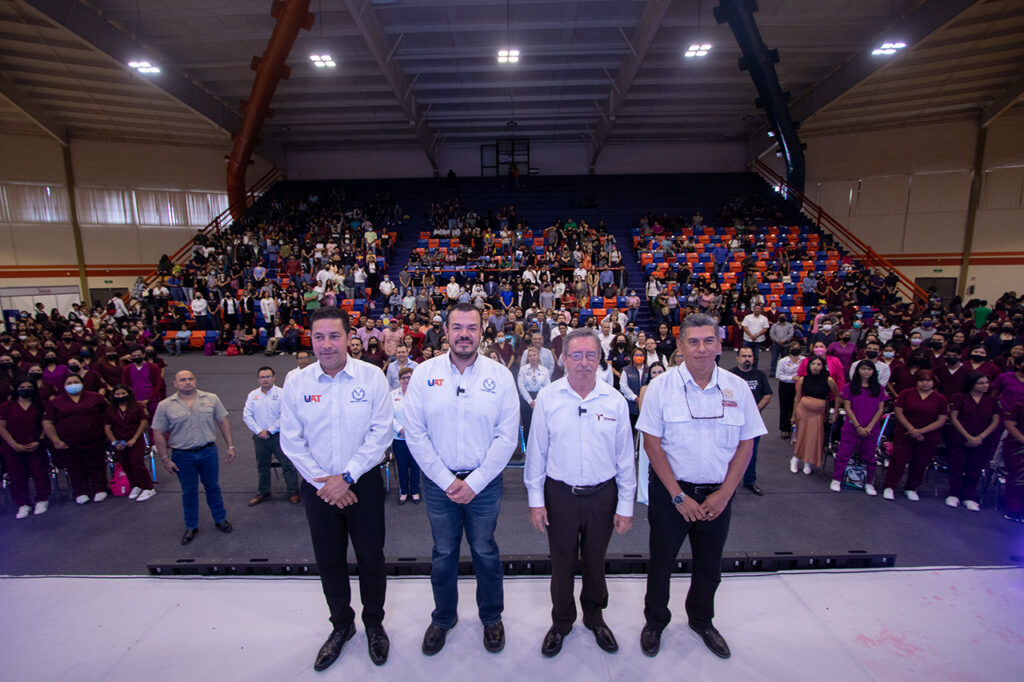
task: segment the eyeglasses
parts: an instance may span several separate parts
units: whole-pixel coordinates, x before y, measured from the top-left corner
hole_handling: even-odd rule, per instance
[[[711,416],[699,416],[695,414],[688,398],[688,392],[687,385],[684,381],[684,397],[687,407],[692,419],[697,420],[712,420],[724,418],[724,394],[720,386],[716,382],[715,386],[721,399],[718,403],[720,407],[720,411],[719,414]]]
[[[599,354],[593,351],[587,352],[578,352],[569,353],[567,356],[571,360],[575,362],[579,362],[585,359],[592,362],[596,362],[599,358]]]

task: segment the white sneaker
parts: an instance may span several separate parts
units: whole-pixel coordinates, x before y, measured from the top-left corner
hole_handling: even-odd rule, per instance
[[[148,489],[142,491],[139,495],[136,501],[139,502],[143,502],[153,497],[157,492],[153,489]]]
[[[790,465],[790,469],[792,473],[798,473],[799,469],[799,461],[797,457],[791,457]]]
[[[82,505],[90,501],[90,497],[87,495],[80,495],[75,498],[75,502],[80,505]]]
[[[833,479],[830,483],[830,490],[837,493],[841,491],[841,483]]]
[[[127,499],[134,500],[139,497],[140,494],[143,490],[137,486],[132,488]]]
[[[23,519],[27,518],[32,510],[32,507],[28,505],[21,505],[16,514],[16,519]]]
[[[953,508],[957,508],[960,504],[960,500],[956,497],[951,495],[946,498],[945,501],[946,506]]]
[[[918,493],[915,491],[910,490],[906,490],[905,495],[908,500],[916,502],[920,500]]]
[[[882,495],[884,499],[889,500],[895,500],[893,488],[885,488]]]
[[[971,500],[966,500],[963,504],[966,509],[973,512],[977,512],[980,511],[980,506],[978,502]]]
[[[105,492],[98,492],[93,496],[93,501],[98,503],[103,501],[107,498],[108,494]]]
[[[36,515],[40,515],[48,511],[49,505],[49,501],[38,501],[35,506],[34,513]]]
[[[876,488],[871,484],[867,483],[869,484],[865,484],[864,491],[869,496],[876,496],[877,492]]]
[[[809,463],[805,463],[803,466],[803,473],[806,475],[810,475],[812,472],[812,467]]]

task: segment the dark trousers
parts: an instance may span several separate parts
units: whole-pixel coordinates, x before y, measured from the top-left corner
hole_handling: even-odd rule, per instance
[[[3,451],[3,463],[9,477],[12,500],[16,507],[31,505],[30,497],[29,478],[34,481],[36,493],[36,501],[47,501],[51,490],[51,484],[49,474],[49,468],[45,449],[40,445],[35,452],[17,453],[7,450]]]
[[[1015,439],[1011,435],[1007,434],[1003,447],[1003,457],[1007,474],[1005,496],[1005,511],[1009,514],[1024,514],[1024,447]]]
[[[413,494],[418,495],[420,491],[420,470],[404,439],[394,439],[392,443],[392,451],[394,455],[399,481],[399,495]]]
[[[978,501],[977,488],[981,472],[992,456],[991,438],[986,438],[981,445],[974,447],[968,447],[963,443],[950,447],[949,468],[949,495],[965,500]]]
[[[779,381],[778,385],[779,405],[779,431],[787,433],[791,432],[792,426],[793,409],[795,398],[795,383]]]
[[[605,575],[605,560],[608,546],[613,531],[618,489],[613,480],[594,495],[582,496],[574,495],[561,484],[549,478],[545,481],[544,492],[549,524],[547,529],[552,573],[550,588],[552,603],[552,622],[555,629],[563,635],[570,631],[577,615],[574,597],[574,579],[577,561],[582,563],[582,589],[580,597],[584,625],[591,627],[604,624],[602,611],[608,605],[608,593]]]
[[[77,447],[73,446],[63,451],[57,450],[62,466],[67,469],[74,497],[84,495],[92,496],[100,492],[106,492],[108,488],[106,462],[104,449],[102,443],[95,446]]]
[[[118,460],[128,479],[131,486],[146,490],[155,488],[149,471],[145,463],[146,444],[144,440],[140,438],[133,447],[128,447],[117,453]]]
[[[671,575],[676,557],[686,537],[690,538],[692,557],[691,583],[685,603],[689,622],[698,628],[712,625],[714,614],[714,597],[721,579],[721,557],[728,533],[731,515],[731,501],[720,516],[712,521],[687,522],[671,502],[671,496],[652,469],[649,474],[649,505],[648,516],[650,524],[649,549],[650,553],[644,611],[647,624],[659,631],[663,630],[671,620],[671,613],[668,607]],[[699,503],[704,501],[704,495],[690,495],[690,484],[682,484],[685,493]]]
[[[909,467],[905,489],[909,491],[916,491],[923,481],[925,473],[935,454],[939,443],[931,440],[918,441],[908,437],[904,432],[895,436],[894,445],[889,467],[884,480],[884,486],[888,488],[896,488],[903,476],[904,471]]]
[[[294,466],[280,448],[279,439],[279,433],[272,433],[265,440],[254,434],[253,439],[258,477],[258,494],[267,494],[271,493],[271,468],[272,460],[275,456],[281,465],[282,474],[289,494],[299,493],[298,475]]]
[[[384,504],[384,490],[380,478],[379,469],[375,467],[358,479],[352,488],[358,499],[356,504],[343,508],[328,504],[317,496],[317,489],[306,481],[302,483],[301,490],[323,592],[330,612],[330,621],[335,629],[344,629],[353,626],[355,613],[351,606],[351,591],[348,567],[348,542],[351,538],[357,561],[360,597],[363,606],[362,619],[364,626],[380,625],[383,621],[386,586],[385,564],[383,550],[385,539]]]
[[[753,438],[753,444],[752,453],[743,477],[743,484],[748,486],[756,484],[756,467],[759,442],[761,437],[760,436]]]

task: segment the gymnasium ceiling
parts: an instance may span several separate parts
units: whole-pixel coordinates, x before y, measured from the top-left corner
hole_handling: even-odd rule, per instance
[[[748,141],[751,157],[767,149],[766,119],[749,76],[737,68],[740,52],[727,26],[715,23],[711,0],[311,0],[314,28],[301,31],[288,61],[292,76],[278,86],[259,152],[279,162],[288,150],[418,148],[432,154],[445,145],[487,143],[511,134],[549,142],[588,142],[597,152],[605,145],[652,141]],[[57,139],[94,138],[189,144],[225,143],[241,122],[239,103],[248,96],[253,82],[252,56],[262,54],[274,25],[269,3],[250,0],[0,0],[0,130],[18,133],[46,131]],[[1019,100],[1024,89],[1024,1],[1010,0],[761,0],[755,17],[768,48],[779,49],[778,77],[791,96],[790,112],[808,134],[967,118],[986,123]],[[906,41],[907,47],[893,56],[870,56],[870,50],[885,41]],[[498,64],[495,52],[506,46],[521,50],[519,64]],[[145,76],[126,65],[132,59],[149,59],[162,72]],[[713,45],[706,57],[684,58],[683,53],[692,42]],[[337,68],[315,68],[308,55],[328,53]]]

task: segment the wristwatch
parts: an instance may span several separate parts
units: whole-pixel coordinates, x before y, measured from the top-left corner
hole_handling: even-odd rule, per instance
[[[674,506],[677,506],[683,503],[686,498],[685,493],[681,491],[679,494],[672,497],[671,501]]]
[[[355,481],[348,472],[343,472],[342,477],[345,482],[350,485],[350,486],[355,484]]]

